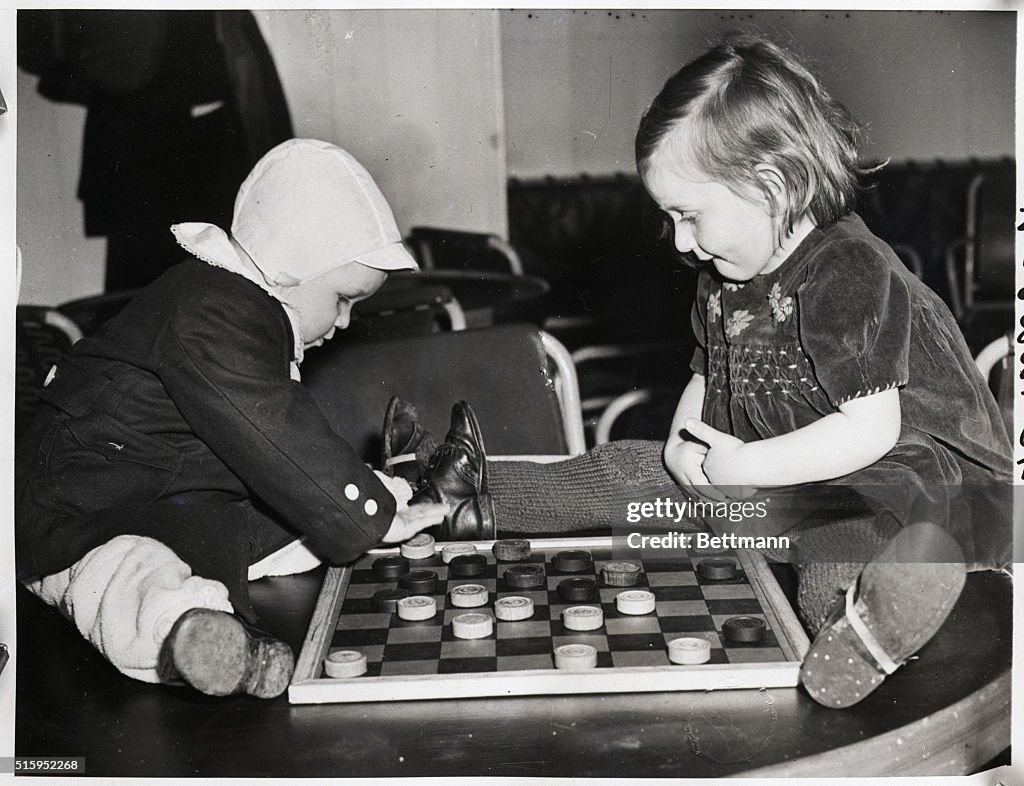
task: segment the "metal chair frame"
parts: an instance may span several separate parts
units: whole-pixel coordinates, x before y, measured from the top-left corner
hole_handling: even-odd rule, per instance
[[[972,178],[967,188],[967,215],[965,236],[953,242],[946,250],[945,264],[951,309],[958,322],[964,325],[979,311],[1012,308],[1014,303],[1013,291],[1004,299],[978,301],[976,297],[978,286],[976,280],[978,259],[979,227],[978,208],[986,175],[979,173]],[[962,280],[958,280],[957,261],[961,254],[963,259]]]
[[[576,368],[572,356],[564,345],[549,333],[543,330],[539,331],[542,346],[555,368],[555,391],[560,405],[568,450],[571,455],[578,455],[586,452],[586,445],[582,412],[582,405]]]

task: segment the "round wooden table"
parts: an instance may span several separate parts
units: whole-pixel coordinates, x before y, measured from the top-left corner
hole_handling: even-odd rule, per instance
[[[324,705],[289,705],[286,699],[209,698],[186,689],[143,684],[119,675],[56,612],[18,588],[18,644],[11,654],[17,669],[16,755],[22,756],[83,756],[90,776],[383,777],[451,776],[538,777],[717,777],[743,775],[801,776],[944,775],[972,772],[996,757],[1009,746],[1012,595],[1009,577],[995,573],[970,574],[964,593],[943,629],[914,659],[863,702],[847,710],[823,709],[798,688],[697,693],[652,693]],[[324,571],[299,576],[261,580],[250,587],[262,624],[299,648]],[[0,679],[14,678],[10,664]]]

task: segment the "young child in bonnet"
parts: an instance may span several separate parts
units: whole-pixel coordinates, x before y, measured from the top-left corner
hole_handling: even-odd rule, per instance
[[[238,191],[230,233],[203,222],[179,224],[170,229],[191,258],[171,268],[93,335],[81,341],[49,374],[42,409],[18,446],[16,543],[19,577],[38,597],[59,608],[94,646],[125,675],[148,682],[186,683],[213,696],[241,692],[267,698],[285,691],[293,669],[293,652],[283,643],[248,626],[256,620],[247,593],[248,580],[310,569],[320,560],[344,564],[380,543],[398,543],[443,520],[447,507],[438,503],[408,508],[409,484],[372,471],[329,425],[298,379],[303,354],[348,325],[352,306],[376,292],[391,271],[417,267],[403,245],[390,208],[367,171],[346,151],[322,141],[294,139],[277,146],[258,163]]]

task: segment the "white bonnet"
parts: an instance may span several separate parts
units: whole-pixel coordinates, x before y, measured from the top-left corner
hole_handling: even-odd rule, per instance
[[[286,286],[301,284],[353,260],[385,272],[419,267],[403,245],[391,208],[365,168],[345,150],[326,142],[308,139],[292,139],[273,148],[257,163],[240,188],[235,201],[231,234],[271,285]]]

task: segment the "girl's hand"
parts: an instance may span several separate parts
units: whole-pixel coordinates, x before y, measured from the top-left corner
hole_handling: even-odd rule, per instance
[[[701,468],[708,481],[718,488],[730,487],[724,490],[729,497],[741,499],[752,495],[757,489],[742,485],[744,480],[740,458],[740,453],[745,443],[741,440],[724,432],[719,431],[701,421],[692,418],[685,421],[685,428],[691,435],[707,444],[706,452],[702,461]]]
[[[702,467],[703,462],[708,452],[708,448],[696,442],[674,440],[667,444],[664,453],[664,459],[669,472],[679,485],[702,498],[718,501],[724,501],[724,496],[711,484]]]
[[[448,512],[448,505],[441,503],[425,503],[403,507],[397,511],[389,529],[382,539],[382,543],[391,544],[403,542],[411,538],[424,529],[441,524]]]

